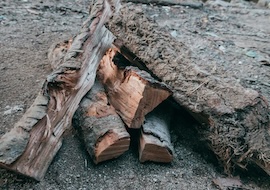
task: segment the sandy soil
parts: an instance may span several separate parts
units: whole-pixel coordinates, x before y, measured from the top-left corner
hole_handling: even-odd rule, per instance
[[[63,145],[50,167],[45,178],[42,182],[37,182],[12,173],[0,168],[0,189],[193,189],[217,189],[213,184],[212,179],[225,176],[214,155],[200,142],[196,133],[194,124],[179,113],[175,122],[175,128],[172,132],[172,138],[175,149],[175,160],[170,164],[139,163],[136,146],[132,146],[130,151],[117,159],[103,163],[99,165],[94,165],[77,136],[75,132],[66,136]],[[189,7],[175,6],[131,5],[144,10],[147,15],[154,19],[174,37],[189,46],[199,66],[209,71],[214,75],[232,80],[236,80],[246,87],[260,91],[270,102],[270,9],[245,1],[234,1],[230,3],[218,0],[208,0],[202,9],[193,9]],[[0,113],[0,136],[12,128],[15,123],[32,103],[46,76],[50,71],[47,58],[47,51],[52,43],[66,39],[76,34],[87,15],[89,2],[85,0],[76,0],[72,3],[67,0],[50,1],[46,0],[35,1],[25,0],[1,0],[0,5]],[[240,177],[244,185],[238,189],[270,189],[270,178],[257,168],[249,168],[249,172],[237,170],[234,175]]]

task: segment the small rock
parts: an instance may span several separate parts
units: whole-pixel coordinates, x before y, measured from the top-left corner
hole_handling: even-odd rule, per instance
[[[160,15],[158,14],[154,14],[149,17],[153,18],[158,17]]]
[[[176,30],[172,30],[174,31],[170,32],[171,36],[173,36],[175,39],[177,36],[177,31]]]
[[[205,32],[205,34],[213,37],[218,37],[218,35],[212,32]]]
[[[257,57],[257,53],[254,51],[250,50],[245,53],[245,55],[249,56],[247,57],[252,57],[253,58]]]
[[[219,50],[223,52],[224,54],[226,52],[226,48],[223,46],[219,46]]]
[[[0,15],[0,21],[5,20],[6,20],[6,17],[2,15]]]
[[[74,17],[78,19],[81,19],[85,16],[81,14],[76,15]],[[65,23],[66,25],[68,24],[66,23]]]
[[[8,115],[13,114],[17,112],[22,111],[24,110],[22,105],[17,105],[13,107],[7,106],[6,105],[6,109],[9,109],[5,111],[4,111],[3,115]]]

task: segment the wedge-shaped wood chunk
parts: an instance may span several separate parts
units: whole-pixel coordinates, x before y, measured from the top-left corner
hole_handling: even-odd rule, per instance
[[[144,120],[145,115],[154,109],[158,105],[168,97],[171,93],[169,89],[165,84],[154,79],[151,75],[146,72],[135,67],[129,66],[123,69],[118,68],[114,63],[113,60],[117,52],[115,49],[110,49],[103,58],[100,64],[98,71],[98,75],[104,85],[107,92],[110,104],[112,104],[118,113],[129,128],[140,128]]]
[[[146,115],[145,123],[142,125],[140,138],[139,143],[139,156],[140,162],[150,161],[168,163],[173,160],[173,153],[174,151],[170,136],[170,130],[169,132],[170,126],[171,116],[173,115],[171,107],[162,103],[150,113]]]

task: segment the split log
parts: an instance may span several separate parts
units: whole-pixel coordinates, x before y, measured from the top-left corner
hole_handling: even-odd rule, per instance
[[[146,72],[139,69],[135,67],[127,67],[123,69],[119,68],[114,64],[113,60],[117,52],[115,49],[110,49],[103,58],[100,64],[97,75],[100,78],[106,89],[110,104],[113,105],[117,112],[129,128],[140,128],[144,120],[145,115],[151,111],[171,94],[169,88],[163,83],[156,80],[152,77]]]
[[[169,85],[172,89],[174,99],[199,121],[204,126],[198,129],[208,143],[210,147],[224,164],[225,172],[230,173],[234,164],[243,167],[250,162],[258,165],[270,175],[270,141],[269,106],[265,98],[256,91],[242,87],[239,83],[233,80],[228,80],[216,77],[200,69],[196,64],[196,59],[190,55],[190,50],[183,43],[179,43],[163,30],[153,21],[146,18],[142,11],[129,5],[122,7],[119,14],[114,16],[108,26],[109,30],[118,38],[113,44],[119,48],[122,55],[128,58],[132,63],[142,65],[165,83]]]
[[[171,117],[173,113],[172,108],[165,104],[165,101],[147,115],[144,124],[142,125],[139,146],[139,156],[140,162],[150,161],[168,163],[173,160],[173,153],[174,151],[172,143],[171,145],[170,130],[169,132],[170,127]]]
[[[74,126],[79,128],[79,131],[81,131],[82,137],[85,143],[86,148],[93,160],[96,164],[107,160],[115,158],[121,155],[129,149],[130,142],[130,138],[129,134],[126,130],[125,126],[121,119],[118,115],[115,110],[108,102],[107,96],[105,92],[104,88],[100,82],[96,81],[94,85],[90,91],[86,95],[82,100],[74,116]]]
[[[101,59],[104,54],[111,45],[114,37],[104,28],[104,24],[112,14],[114,8],[119,6],[117,1],[98,0],[92,10],[91,14],[84,24],[79,34],[75,37],[60,66],[48,76],[38,96],[33,104],[15,126],[12,130],[1,137],[0,142],[0,166],[7,169],[38,180],[43,178],[49,165],[61,146],[63,134],[70,127],[71,120],[81,99],[90,89],[94,83],[96,70]]]

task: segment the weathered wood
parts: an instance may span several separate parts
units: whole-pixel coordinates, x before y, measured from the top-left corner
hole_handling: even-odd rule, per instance
[[[108,102],[107,96],[105,92],[104,88],[100,82],[97,80],[92,88],[85,96],[82,100],[74,116],[74,126],[79,129],[82,135],[86,148],[93,160],[96,164],[107,160],[115,158],[121,155],[129,149],[130,142],[130,138],[129,134],[126,130],[125,126],[121,119],[118,115],[115,110]]]
[[[174,151],[170,136],[170,124],[171,118],[173,114],[172,108],[164,103],[162,103],[146,116],[144,124],[142,125],[139,146],[139,158],[140,162],[150,161],[168,163],[173,160],[173,153]]]
[[[171,94],[170,90],[167,87],[164,83],[158,81],[153,78],[146,72],[139,69],[135,67],[127,67],[123,69],[118,68],[114,63],[113,60],[117,52],[115,49],[110,49],[103,58],[100,64],[98,71],[98,76],[101,80],[104,85],[107,92],[110,104],[112,104],[118,113],[129,128],[140,128],[144,120],[145,115],[151,111]]]
[[[59,66],[63,64],[64,59],[67,52],[70,48],[72,43],[72,39],[68,40],[67,40],[59,42],[52,44],[48,51],[48,57],[49,63],[51,67],[52,70],[56,70]]]
[[[53,158],[61,146],[63,133],[70,128],[71,120],[82,97],[87,93],[94,83],[96,70],[101,59],[104,54],[111,45],[114,36],[104,28],[104,24],[112,14],[112,9],[119,6],[117,1],[97,0],[92,10],[91,14],[84,24],[79,34],[74,38],[72,43],[63,60],[63,63],[53,72],[47,78],[39,95],[33,104],[11,131],[2,136],[0,140],[0,166],[29,177],[39,180],[43,178]]]
[[[208,143],[210,147],[224,164],[226,173],[230,173],[232,165],[236,164],[243,167],[250,162],[261,163],[259,166],[269,174],[270,154],[270,135],[269,112],[269,105],[263,96],[256,91],[242,87],[240,84],[233,80],[228,80],[216,77],[199,68],[196,64],[196,59],[190,55],[190,50],[182,43],[178,42],[165,32],[153,21],[147,19],[141,11],[136,9],[131,6],[123,6],[119,14],[115,16],[109,23],[108,27],[118,39],[114,44],[119,48],[122,54],[135,64],[143,65],[155,75],[172,88],[174,99],[199,121],[204,126],[198,129]]]

